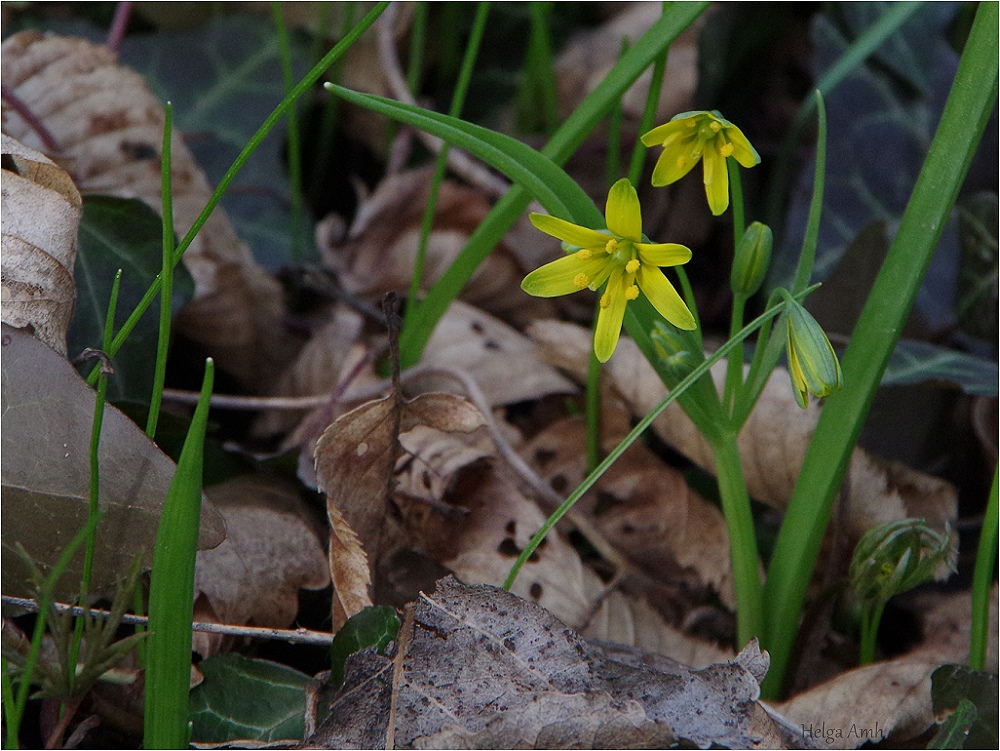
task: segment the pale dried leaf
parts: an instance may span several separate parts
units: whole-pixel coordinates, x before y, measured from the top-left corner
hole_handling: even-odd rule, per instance
[[[847,671],[776,706],[780,713],[804,730],[811,728],[812,737],[823,739],[825,747],[839,749],[857,748],[867,741],[879,741],[891,735],[895,742],[902,743],[921,734],[935,722],[931,699],[931,674],[943,664],[965,664],[968,659],[971,599],[968,592],[948,593],[928,592],[917,595],[914,607],[921,622],[922,644],[911,652],[900,657]],[[991,637],[987,657],[986,670],[996,673],[998,665],[997,640],[997,588],[994,584],[991,594],[989,633]]]
[[[89,450],[96,395],[64,358],[26,332],[3,325],[2,369],[3,590],[6,594],[32,596],[26,589],[28,571],[12,547],[19,541],[44,572],[50,570],[68,542],[82,528],[88,517],[90,478]],[[104,515],[98,528],[91,586],[97,592],[125,576],[137,554],[150,562],[163,502],[175,472],[175,464],[154,445],[133,422],[110,404],[105,409],[99,455],[101,491],[100,508]],[[226,534],[223,522],[208,500],[202,503],[200,548],[218,545]],[[56,597],[71,598],[78,594],[82,556],[75,557],[55,590]]]
[[[741,461],[749,493],[755,499],[784,510],[799,474],[821,408],[814,400],[805,411],[796,405],[786,370],[776,367],[739,438]],[[950,484],[921,472],[872,459],[860,448],[853,453],[844,484],[848,514],[844,516],[850,536],[856,540],[875,522],[914,517],[925,518],[941,532],[946,522],[953,524],[957,510],[957,493]],[[636,416],[645,415],[664,399],[668,391],[632,340],[623,337],[607,367],[608,380]],[[542,356],[582,380],[591,350],[591,332],[576,325],[552,321],[542,321],[530,326],[529,333],[539,343]],[[673,403],[652,423],[658,435],[702,468],[714,473],[714,462],[710,446],[677,403]],[[721,390],[725,371],[724,361],[711,368],[714,381]]]
[[[404,536],[395,513],[390,513],[391,495],[397,459],[400,453],[399,436],[421,425],[440,431],[467,433],[485,425],[482,414],[464,398],[447,394],[423,394],[409,402],[393,395],[363,405],[340,417],[327,428],[317,443],[315,455],[316,473],[319,489],[327,495],[328,514],[338,542],[331,539],[331,575],[340,605],[335,604],[334,629],[340,628],[343,617],[353,615],[359,603],[370,600],[371,571],[366,567],[364,574],[356,570],[362,561],[358,551],[366,553],[369,567],[398,546]],[[337,608],[346,605],[346,598],[354,598],[353,603],[337,613]],[[338,562],[338,556],[347,553],[348,562]]]
[[[353,294],[379,298],[387,291],[408,291],[419,244],[420,229],[429,191],[433,167],[389,175],[380,183],[372,194],[362,200],[346,237],[339,238],[318,228],[317,239],[326,265],[337,273],[343,287]],[[440,278],[464,247],[469,237],[490,211],[489,202],[475,190],[446,179],[442,184],[438,198],[433,229],[429,236],[421,286],[426,289]],[[525,322],[542,308],[549,309],[547,303],[522,293],[519,287],[523,272],[502,242],[480,265],[461,293],[461,298],[496,315],[507,317],[514,322]]]
[[[2,133],[2,153],[16,171],[4,168],[0,222],[2,226],[2,321],[16,328],[30,326],[39,339],[63,355],[67,355],[66,338],[75,298],[75,285],[73,277],[78,229],[82,210],[82,201],[69,175],[40,153]]]
[[[330,524],[329,551],[328,551],[330,575],[334,587],[332,607],[332,629],[337,632],[348,618],[373,604],[370,594],[372,580],[369,565],[369,559],[357,534],[347,522],[339,509],[335,505],[328,503],[328,517]]]
[[[164,124],[163,106],[136,72],[117,64],[114,53],[104,47],[76,38],[22,31],[6,40],[1,48],[5,83],[46,127],[61,148],[57,158],[73,177],[80,191],[140,199],[160,211],[160,157]],[[280,284],[255,263],[248,247],[240,241],[221,208],[217,208],[184,254],[184,262],[196,282],[195,300],[185,306],[175,323],[179,331],[202,346],[224,369],[255,388],[269,384],[287,359],[290,339],[282,333],[283,298]],[[177,130],[172,137],[172,173],[174,228],[179,237],[185,235],[213,192]],[[4,130],[36,149],[45,150],[34,130],[15,113],[8,111]]]
[[[330,583],[327,559],[316,525],[295,488],[277,481],[254,477],[239,477],[206,489],[206,494],[226,522],[227,537],[217,548],[198,553],[195,576],[195,588],[207,601],[219,622],[228,624],[283,628],[294,622],[298,609],[298,589],[322,589]],[[195,649],[206,657],[218,651],[221,641],[217,635],[197,633],[195,637]]]
[[[577,392],[576,386],[552,367],[539,359],[534,342],[498,319],[456,299],[450,306],[437,325],[422,355],[421,363],[429,366],[464,371],[476,382],[488,403],[494,407],[542,397],[551,394]]]
[[[610,660],[602,649],[590,645],[543,609],[503,591],[487,586],[466,587],[446,578],[432,595],[422,595],[406,614],[396,654],[390,659],[367,652],[349,659],[344,688],[333,698],[330,715],[307,745],[341,749],[346,744],[393,748],[599,748],[666,747],[685,740],[704,748],[712,744],[736,748],[781,748],[780,735],[757,700],[759,676],[767,661],[754,643],[735,661],[694,672],[681,666],[668,671]]]

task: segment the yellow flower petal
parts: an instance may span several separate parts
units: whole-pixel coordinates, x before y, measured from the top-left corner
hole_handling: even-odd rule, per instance
[[[605,257],[583,260],[571,255],[546,264],[531,272],[522,280],[521,287],[528,294],[538,297],[551,297],[570,294],[581,290],[579,275],[583,274],[591,281],[601,275],[607,265]]]
[[[660,187],[671,184],[685,176],[697,163],[702,155],[701,149],[697,147],[698,141],[697,137],[689,137],[670,147],[664,148],[654,168],[652,179],[653,187]]]
[[[602,363],[607,361],[615,351],[619,337],[627,303],[625,292],[624,275],[619,267],[611,274],[602,300],[594,335],[594,349],[597,359]]]
[[[730,124],[726,130],[726,135],[733,148],[732,156],[738,161],[740,165],[746,168],[752,167],[760,163],[760,157],[749,141],[737,126]]]
[[[580,226],[553,216],[536,213],[531,213],[528,218],[536,228],[549,235],[575,246],[583,248],[603,248],[608,239],[607,235],[596,230]]]
[[[728,177],[726,158],[719,154],[717,147],[713,145],[706,148],[704,155],[704,181],[709,207],[713,214],[717,216],[725,212],[729,204]]]
[[[622,178],[611,187],[608,196],[605,215],[608,229],[617,236],[639,242],[642,238],[641,211],[636,190],[628,178]]]
[[[685,118],[678,120],[673,120],[663,125],[659,126],[648,132],[641,137],[641,142],[648,147],[665,144],[668,139],[674,137],[687,134],[694,129],[695,123],[692,119]]]
[[[658,244],[640,243],[635,243],[634,247],[638,250],[641,263],[661,267],[681,265],[686,263],[692,258],[692,251],[684,245],[673,243]]]
[[[695,319],[686,305],[673,286],[659,270],[647,265],[642,265],[636,276],[636,281],[640,289],[654,307],[665,319],[678,328],[686,330],[694,330],[696,326]]]

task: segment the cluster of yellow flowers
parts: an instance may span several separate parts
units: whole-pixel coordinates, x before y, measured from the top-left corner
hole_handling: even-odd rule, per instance
[[[604,285],[594,336],[594,350],[599,362],[606,362],[615,351],[628,302],[643,294],[666,321],[683,330],[696,329],[695,317],[660,268],[681,265],[691,260],[691,249],[677,243],[650,243],[642,232],[641,212],[637,192],[629,179],[623,177],[610,188],[605,211],[606,229],[586,228],[553,216],[531,213],[530,220],[537,229],[562,241],[568,255],[545,265],[526,275],[521,289],[536,297],[555,297],[586,289],[596,291]],[[699,161],[703,161],[703,180],[709,207],[714,215],[721,215],[729,206],[728,158],[732,157],[745,169],[759,164],[761,158],[740,129],[713,111],[686,112],[641,136],[643,145],[663,147],[652,174],[652,184],[657,187],[668,185],[684,177]],[[831,384],[802,376],[804,353],[798,341],[792,342],[792,325],[788,326],[792,378],[798,400],[807,390],[819,396],[826,396],[840,384]]]

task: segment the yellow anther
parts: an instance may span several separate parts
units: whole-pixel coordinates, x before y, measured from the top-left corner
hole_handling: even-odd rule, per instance
[[[626,272],[633,274],[638,270],[640,266],[640,262],[636,259],[632,259],[626,263],[625,268]]]
[[[617,250],[619,244],[617,239],[611,238],[606,244],[605,249],[607,253],[612,254]]]
[[[592,257],[593,253],[590,249],[581,249],[575,253],[575,257],[581,260],[587,260]]]
[[[714,120],[710,122],[709,127],[714,133],[718,133],[722,128],[722,124]]]
[[[731,143],[727,143],[719,147],[719,152],[722,157],[728,157],[733,154],[734,148]]]
[[[610,297],[606,292],[601,298],[599,303],[601,308],[605,309],[609,307],[611,303]]]
[[[578,289],[583,289],[587,287],[589,283],[589,279],[587,275],[581,272],[575,275],[573,281],[574,286]]]
[[[637,299],[640,290],[637,285],[633,284],[625,290],[625,298],[628,300],[633,300]]]

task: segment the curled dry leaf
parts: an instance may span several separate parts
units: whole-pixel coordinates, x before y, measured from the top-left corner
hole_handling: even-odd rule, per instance
[[[2,321],[16,328],[30,326],[39,339],[63,355],[67,353],[66,338],[75,298],[74,269],[77,235],[82,210],[81,198],[69,175],[42,154],[2,133],[2,152],[4,159],[0,220],[2,231]]]
[[[317,525],[295,488],[277,481],[254,477],[239,477],[206,489],[206,494],[225,521],[227,537],[218,547],[197,554],[195,586],[203,613],[206,606],[220,623],[285,628],[294,621],[298,613],[298,589],[321,589],[331,582],[326,556]],[[205,657],[220,651],[223,645],[222,635],[195,633],[194,649]]]
[[[943,664],[966,664],[968,657],[970,622],[970,597],[968,592],[948,593],[927,592],[916,596],[915,611],[920,619],[923,642],[912,651],[897,658],[851,670],[799,694],[776,707],[781,714],[803,729],[803,734],[822,740],[825,748],[842,749],[856,748],[867,742],[878,742],[891,736],[895,744],[903,743],[925,732],[935,721],[931,698],[931,674]],[[995,584],[991,593],[990,625],[988,633],[993,635],[987,655],[986,670],[996,673],[998,665],[996,636],[997,630],[997,589]]]
[[[96,395],[65,359],[26,332],[3,325],[2,380],[3,590],[6,594],[32,596],[25,588],[29,572],[13,549],[20,542],[43,571],[48,571],[88,518],[91,469],[89,454]],[[101,495],[100,508],[104,515],[99,525],[91,586],[96,592],[126,576],[137,554],[150,561],[161,508],[176,469],[174,463],[155,446],[133,422],[110,404],[105,407],[99,455]],[[224,524],[210,502],[202,502],[200,548],[218,545],[225,535]],[[74,558],[55,591],[56,596],[71,598],[79,593],[82,555]]]
[[[345,233],[338,217],[328,218],[317,230],[317,245],[321,248],[325,264],[337,274],[345,290],[356,295],[379,297],[387,291],[408,291],[419,243],[421,223],[428,196],[433,167],[389,175],[372,194],[362,200],[350,228]],[[489,202],[473,189],[445,179],[440,188],[433,228],[428,240],[422,284],[426,289],[440,277],[458,255],[473,232],[490,211]],[[502,243],[483,262],[463,290],[462,299],[515,323],[525,322],[543,310],[552,310],[546,301],[532,298],[520,291],[519,286],[523,272]]]
[[[685,741],[707,748],[711,744],[734,748],[781,748],[781,736],[756,698],[767,661],[754,642],[734,661],[695,672],[679,665],[673,670],[619,662],[588,643],[542,608],[490,586],[465,586],[446,578],[432,595],[422,595],[406,614],[395,653],[390,659],[367,650],[348,660],[344,687],[332,698],[330,716],[306,742],[311,747],[446,748],[664,748]]]
[[[739,438],[741,461],[750,496],[781,510],[786,506],[795,484],[821,409],[815,401],[805,411],[796,405],[786,370],[776,367]],[[850,537],[856,541],[873,523],[920,516],[941,532],[947,523],[953,523],[957,512],[957,492],[949,483],[912,469],[874,459],[858,448],[853,455],[844,483],[847,512],[845,519]],[[623,338],[607,368],[608,380],[636,416],[646,415],[667,395],[667,390],[632,340]],[[581,379],[585,375],[591,346],[591,332],[576,325],[543,320],[529,327],[529,334],[539,343],[542,356]],[[671,404],[652,424],[658,435],[703,468],[715,472],[710,446],[677,403]],[[712,377],[720,389],[724,379],[725,362],[712,367]]]
[[[372,565],[399,545],[405,537],[391,499],[401,437],[421,425],[447,433],[469,433],[486,424],[482,414],[464,398],[447,394],[423,394],[409,401],[395,393],[383,399],[366,403],[337,419],[324,431],[315,448],[316,474],[319,487],[327,496],[327,507],[331,525],[330,564],[334,587],[333,628],[338,629],[346,619],[371,602]],[[434,461],[429,457],[420,457],[426,464]],[[441,469],[434,469],[435,474],[445,475]]]
[[[52,155],[69,171],[80,191],[140,199],[160,211],[160,159],[164,125],[163,106],[136,72],[117,64],[114,53],[104,47],[76,38],[22,31],[6,40],[2,47],[3,82],[36,116],[59,145],[60,153]],[[177,330],[200,345],[217,360],[219,366],[257,389],[272,382],[279,366],[287,361],[288,338],[282,335],[283,300],[280,284],[255,263],[248,247],[241,243],[223,211],[217,208],[184,254],[184,262],[195,280],[195,299],[182,310],[176,321]],[[178,133],[171,139],[174,228],[179,237],[185,234],[208,201],[212,192],[204,175]],[[37,134],[15,112],[6,112],[5,131],[29,145],[45,150]]]

